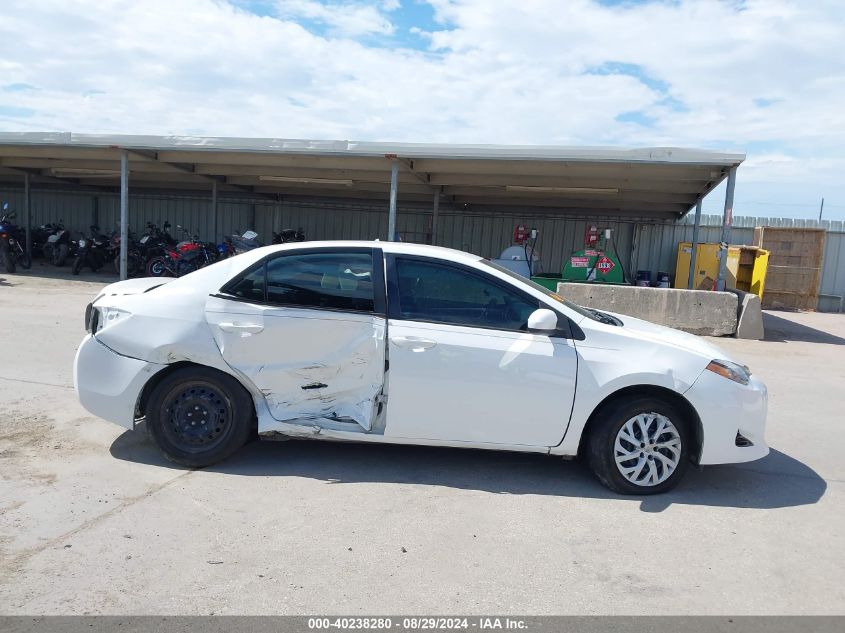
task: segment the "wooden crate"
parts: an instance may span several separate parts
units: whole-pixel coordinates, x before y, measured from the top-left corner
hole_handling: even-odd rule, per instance
[[[754,244],[770,251],[765,289],[762,300],[763,308],[786,308],[806,310],[815,310],[817,306],[820,284],[826,233],[824,229],[812,229],[777,227],[755,227]]]

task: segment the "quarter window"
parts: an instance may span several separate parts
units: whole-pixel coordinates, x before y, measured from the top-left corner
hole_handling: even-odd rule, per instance
[[[482,275],[449,265],[410,259],[396,258],[400,318],[406,319],[502,330],[526,330],[528,317],[539,305],[538,301],[530,300],[519,293]]]

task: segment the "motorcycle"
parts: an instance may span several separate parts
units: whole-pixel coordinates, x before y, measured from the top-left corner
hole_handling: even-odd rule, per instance
[[[51,258],[52,244],[49,238],[56,233],[60,224],[50,223],[46,223],[32,230],[31,240],[32,252],[33,258],[40,257],[49,261]]]
[[[143,261],[141,252],[133,236],[130,231],[128,240],[127,263],[127,277],[131,278],[138,276],[143,269]],[[113,260],[115,270],[119,275],[120,269],[121,236],[119,231],[114,231],[109,239],[109,243],[107,247],[107,259]]]
[[[257,238],[257,233],[248,229],[243,235],[234,234],[229,238],[234,254],[239,254],[250,251],[263,245]]]
[[[26,252],[22,243],[23,235],[23,231],[11,221],[16,217],[16,213],[7,211],[9,207],[8,203],[4,203],[2,209],[2,216],[0,216],[0,257],[3,261],[7,273],[15,273],[18,262],[25,269],[30,269],[32,261],[30,254]]]
[[[223,241],[218,244],[217,243],[218,259],[225,259],[233,256],[237,254],[235,248],[234,244],[231,237],[224,236]]]
[[[306,236],[301,226],[297,229],[284,229],[278,233],[273,232],[273,244],[287,243],[292,242],[301,242],[306,241]]]
[[[176,246],[167,248],[165,254],[154,257],[147,262],[147,274],[153,277],[172,276],[179,277],[194,271],[216,261],[218,256],[218,248],[214,245],[201,242],[196,235],[190,235],[186,229],[177,225],[178,229],[188,238],[176,244]]]
[[[64,266],[69,258],[75,256],[77,247],[77,243],[71,239],[71,232],[60,223],[54,225],[55,233],[49,236],[47,244],[45,246],[45,259],[49,259],[51,264],[58,267]]]
[[[91,228],[91,236],[87,238],[84,234],[80,233],[81,238],[77,242],[78,248],[72,269],[73,275],[78,275],[84,266],[88,266],[93,272],[98,272],[106,262],[108,257],[107,251],[109,244],[109,238],[101,234],[98,226],[92,224]]]

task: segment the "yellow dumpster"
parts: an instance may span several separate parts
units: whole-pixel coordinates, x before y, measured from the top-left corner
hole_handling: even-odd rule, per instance
[[[752,246],[729,246],[727,255],[726,276],[726,287],[739,289],[756,294],[762,298],[769,255],[767,250]],[[699,243],[697,252],[695,272],[693,276],[693,289],[714,289],[718,277],[720,248],[718,243]],[[674,288],[687,288],[692,247],[690,242],[681,242],[678,246],[678,252],[674,284]]]

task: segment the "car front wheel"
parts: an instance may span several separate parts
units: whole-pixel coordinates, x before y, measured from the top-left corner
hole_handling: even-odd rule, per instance
[[[148,432],[154,442],[169,460],[190,467],[202,467],[216,463],[232,455],[249,440],[254,422],[254,411],[251,398],[244,388],[232,377],[210,368],[193,366],[178,369],[164,378],[151,392],[146,408],[146,422]]]
[[[681,480],[688,465],[691,440],[687,421],[675,405],[669,402],[654,398],[636,398],[629,400],[620,400],[605,407],[597,414],[587,441],[587,461],[591,469],[602,483],[612,490],[624,494],[647,495],[668,491]]]

